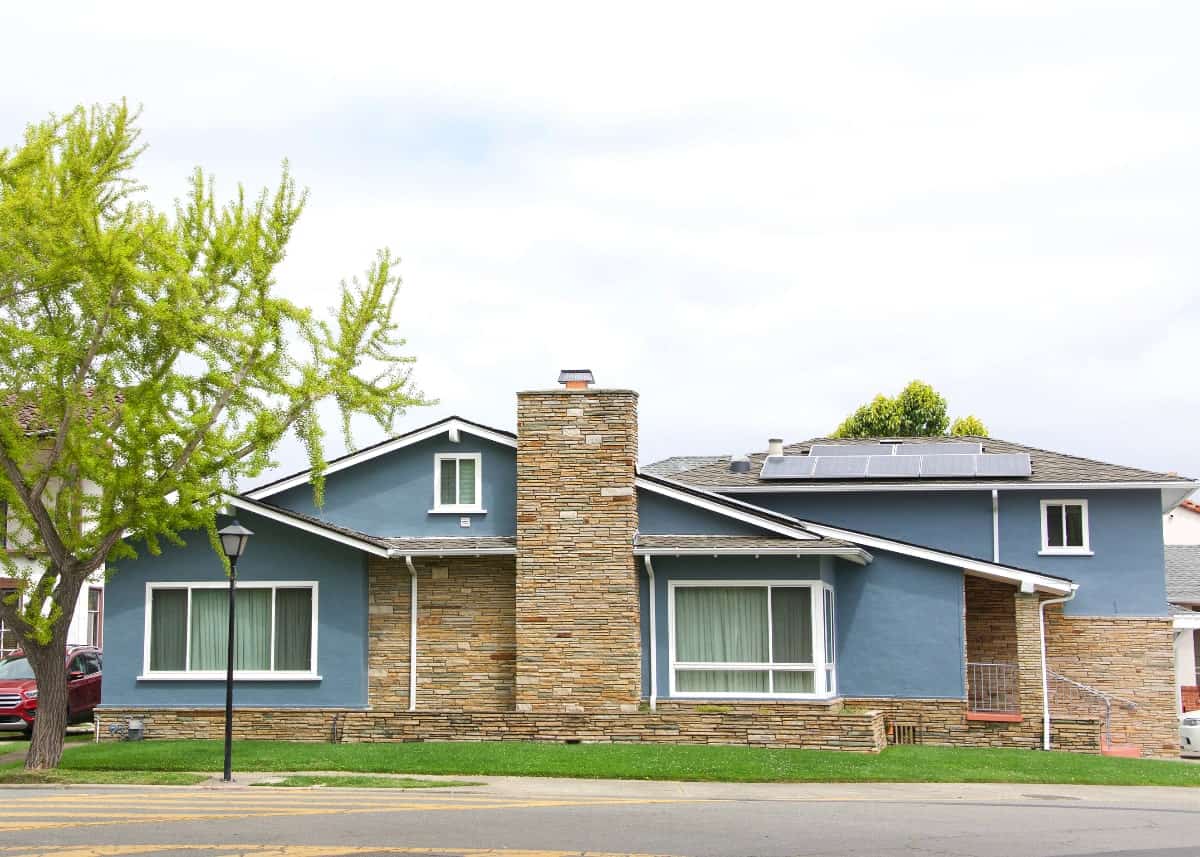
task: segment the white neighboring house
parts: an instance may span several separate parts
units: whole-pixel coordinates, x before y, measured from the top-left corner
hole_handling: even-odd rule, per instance
[[[1186,499],[1177,507],[1164,515],[1164,545],[1200,545],[1200,504]]]
[[[87,585],[81,592],[68,631],[68,645],[92,645],[103,648],[104,571],[102,566],[89,580]],[[20,555],[9,549],[7,540],[8,526],[7,510],[0,501],[0,548],[10,552],[10,556],[18,566],[36,571],[41,561],[37,556]],[[15,634],[0,621],[0,658],[19,647]],[[5,570],[0,566],[0,595],[7,594],[15,588],[16,580],[5,575]]]
[[[1174,619],[1174,645],[1176,669],[1176,681],[1180,694],[1182,707],[1186,709],[1200,707],[1200,605],[1200,504],[1186,500],[1164,516],[1164,548],[1166,564],[1167,592]]]

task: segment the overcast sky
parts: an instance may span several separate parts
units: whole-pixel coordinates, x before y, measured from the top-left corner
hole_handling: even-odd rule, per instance
[[[515,390],[552,385],[561,367],[590,367],[602,385],[633,387],[641,392],[641,457],[759,450],[773,434],[793,441],[828,432],[860,402],[921,377],[948,397],[952,414],[978,414],[998,437],[1116,462],[1200,476],[1200,399],[1195,395],[1200,219],[1199,3],[1001,3],[579,4],[266,4],[243,2],[4,4],[0,141],[15,144],[25,123],[76,105],[125,98],[142,106],[147,152],[140,168],[156,202],[169,206],[196,164],[213,172],[224,192],[272,183],[285,155],[312,198],[278,278],[288,296],[324,308],[339,280],[362,269],[384,244],[401,256],[404,286],[397,314],[422,388],[441,403],[408,413],[398,431],[454,413],[506,428],[515,427]],[[303,455],[291,444],[280,453],[286,470],[303,464]],[[378,440],[379,431],[363,425],[358,443]]]

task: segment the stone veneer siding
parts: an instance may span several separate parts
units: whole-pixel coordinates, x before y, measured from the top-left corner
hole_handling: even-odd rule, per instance
[[[1170,618],[1132,618],[1097,616],[1064,616],[1061,605],[1047,608],[1047,659],[1050,669],[1102,691],[1132,700],[1138,707],[1132,712],[1114,703],[1112,712],[1113,742],[1136,744],[1146,756],[1177,757],[1179,745],[1173,646],[1173,626]],[[1103,717],[1103,705],[1073,700],[1069,708],[1052,705],[1052,716]]]
[[[515,651],[514,598],[515,558],[503,556],[414,559],[418,588],[417,707],[438,711],[507,711],[513,708]],[[408,709],[410,637],[410,574],[404,561],[371,557],[368,563],[369,589],[368,703],[374,710],[400,712]]]
[[[638,588],[632,542],[639,522],[634,484],[637,453],[637,393],[623,390],[555,390],[518,393],[516,617],[516,709],[523,712],[563,712],[636,711],[640,699],[641,671]]]
[[[976,663],[1017,664],[1017,648],[1014,591],[1013,584],[992,581],[967,575],[964,580],[965,624],[966,655],[968,662]]]
[[[877,752],[884,747],[884,718],[880,711],[841,711],[840,705],[822,706],[746,703],[725,705],[671,705],[657,712],[642,711],[631,713],[398,712],[326,709],[317,710],[239,709],[235,712],[234,738],[285,740],[362,742],[516,740],[735,745]],[[113,740],[108,724],[126,724],[131,717],[141,719],[148,739],[214,739],[223,736],[223,708],[153,709],[102,707],[95,713],[102,740]]]

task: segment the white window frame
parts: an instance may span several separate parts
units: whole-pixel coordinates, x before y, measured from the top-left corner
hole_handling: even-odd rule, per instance
[[[268,589],[272,590],[271,609],[271,670],[234,670],[234,681],[319,681],[322,677],[317,673],[318,655],[318,607],[319,585],[318,581],[283,581],[237,580],[235,589]],[[307,671],[274,671],[275,645],[275,610],[277,589],[299,589],[310,588],[312,601],[310,666]],[[143,669],[137,680],[189,681],[223,679],[227,676],[225,670],[152,671],[150,665],[152,616],[152,597],[155,590],[186,589],[188,606],[185,657],[185,665],[190,664],[191,642],[191,593],[195,590],[228,589],[228,581],[154,581],[145,584]]]
[[[1040,503],[1041,548],[1038,555],[1059,556],[1089,556],[1094,555],[1090,543],[1090,527],[1088,503],[1087,499],[1043,499]],[[1065,506],[1080,506],[1082,510],[1082,526],[1083,544],[1079,546],[1052,546],[1048,544],[1047,508],[1053,505],[1059,505],[1064,507],[1063,518],[1063,533],[1065,542],[1066,535]]]
[[[433,505],[429,513],[461,514],[466,513],[487,513],[482,504],[482,453],[455,453],[436,453],[434,459],[433,488]],[[441,475],[443,462],[449,460],[457,461],[465,459],[473,460],[475,464],[475,494],[476,502],[472,504],[442,504],[441,499]],[[456,466],[455,490],[457,495],[459,485],[457,477],[457,464]]]
[[[837,697],[836,652],[832,662],[825,656],[824,593],[829,590],[833,598],[833,610],[836,623],[836,596],[832,586],[820,580],[681,580],[668,581],[669,677],[669,691],[672,698],[708,698],[826,700]],[[810,605],[813,639],[813,663],[721,663],[679,662],[676,656],[676,628],[675,591],[680,588],[732,588],[766,588],[768,593],[767,609],[769,657],[773,659],[773,617],[771,609],[771,591],[775,588],[810,588]],[[767,672],[769,690],[765,692],[733,691],[679,691],[676,685],[676,673],[678,669]],[[811,693],[773,692],[774,671],[812,672],[815,691]],[[833,669],[831,687],[825,691],[826,669]]]

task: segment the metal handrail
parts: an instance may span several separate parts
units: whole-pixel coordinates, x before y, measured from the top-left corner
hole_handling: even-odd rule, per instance
[[[1015,664],[998,663],[967,662],[968,674],[969,711],[981,712],[1014,713],[1019,712],[1018,669]]]
[[[1112,742],[1111,725],[1111,717],[1112,705],[1115,701],[1128,711],[1133,711],[1138,708],[1137,703],[1123,697],[1103,691],[1048,669],[1047,672],[1050,678],[1059,683],[1067,686],[1080,694],[1089,695],[1102,701],[1105,709],[1105,718],[1104,733],[1106,743],[1111,746]]]

